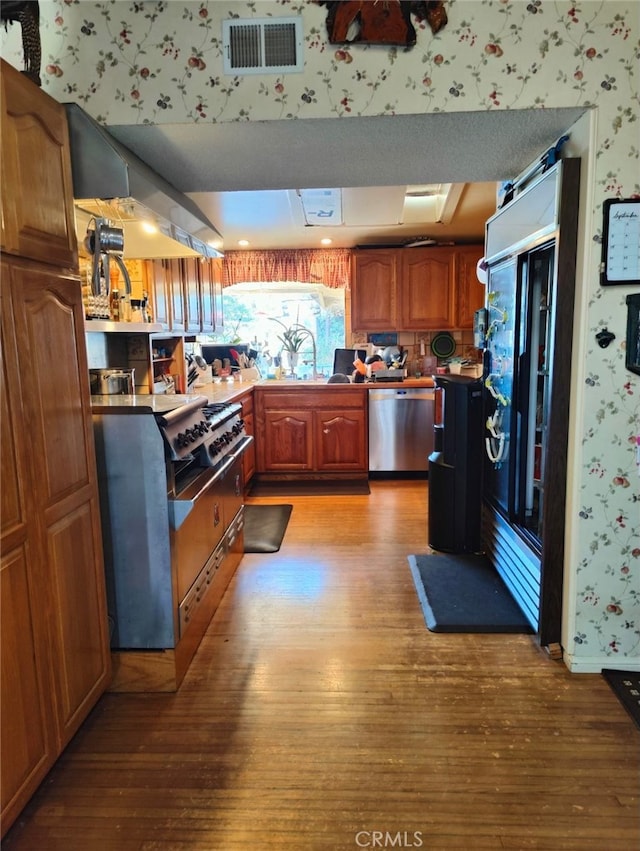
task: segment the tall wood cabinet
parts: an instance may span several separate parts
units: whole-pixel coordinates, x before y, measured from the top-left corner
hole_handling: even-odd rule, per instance
[[[84,334],[84,319],[72,209],[72,192],[65,110],[3,60],[2,65],[2,164],[3,192],[1,288],[1,450],[2,470],[0,543],[1,645],[1,794],[3,834],[8,829],[107,686],[111,674],[99,507]]]
[[[351,323],[354,331],[415,331],[446,330],[472,327],[474,311],[484,304],[484,289],[476,278],[476,265],[483,253],[483,245],[414,248],[361,249],[354,252],[354,276],[351,293]]]

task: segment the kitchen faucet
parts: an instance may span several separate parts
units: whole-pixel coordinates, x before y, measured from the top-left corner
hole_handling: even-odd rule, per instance
[[[314,335],[311,330],[303,326],[298,326],[299,331],[309,337],[311,341],[312,347],[312,379],[315,380],[318,378],[317,367],[317,349],[316,340]]]

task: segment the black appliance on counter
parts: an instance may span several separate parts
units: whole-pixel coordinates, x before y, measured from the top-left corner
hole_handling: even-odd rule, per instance
[[[163,650],[177,647],[195,620],[218,573],[234,570],[243,554],[243,495],[242,454],[253,438],[245,434],[240,404],[209,405],[205,396],[156,395],[108,396],[91,396],[97,462],[112,650]]]
[[[366,349],[352,349],[338,348],[334,350],[333,374],[344,374],[348,376],[352,375],[355,369],[354,364],[355,359],[358,358],[364,363],[367,356]]]
[[[481,489],[483,458],[483,430],[482,426],[483,404],[482,380],[457,375],[438,375],[433,377],[435,382],[434,435],[434,449],[429,458],[429,487],[428,544],[433,549],[451,553],[473,553],[481,550]]]

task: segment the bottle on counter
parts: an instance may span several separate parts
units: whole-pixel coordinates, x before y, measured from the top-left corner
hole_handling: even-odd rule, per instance
[[[120,297],[120,321],[129,322],[131,321],[131,301],[129,295],[124,292]]]
[[[143,321],[148,323],[152,323],[151,307],[149,299],[147,292],[143,290],[142,297],[142,303]]]
[[[120,321],[120,297],[118,289],[112,289],[110,294],[109,305],[109,318],[113,321]]]

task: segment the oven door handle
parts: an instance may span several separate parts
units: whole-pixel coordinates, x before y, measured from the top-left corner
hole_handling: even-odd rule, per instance
[[[205,482],[195,495],[186,499],[168,499],[169,519],[169,524],[173,530],[179,529],[193,509],[197,501],[202,498],[205,493],[221,479],[236,459],[233,455],[228,455],[220,464],[213,475],[209,478]]]

